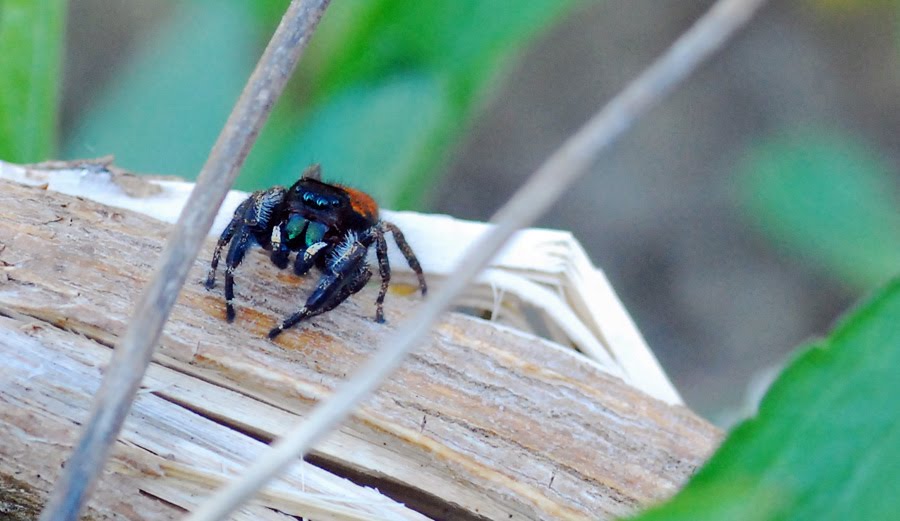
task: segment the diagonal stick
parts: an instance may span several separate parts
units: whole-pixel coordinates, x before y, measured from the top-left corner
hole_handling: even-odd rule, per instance
[[[221,205],[261,128],[288,80],[330,0],[293,0],[251,76],[201,171],[196,184],[167,243],[151,280],[135,308],[127,330],[114,352],[80,439],[40,517],[40,521],[64,521],[76,519],[93,489],[129,409],[178,294]]]

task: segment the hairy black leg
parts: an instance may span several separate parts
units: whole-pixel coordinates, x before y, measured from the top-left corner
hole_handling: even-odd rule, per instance
[[[277,212],[280,205],[284,202],[285,196],[285,188],[281,186],[276,186],[261,192],[256,192],[252,197],[253,203],[244,214],[244,223],[253,229],[255,233],[262,234],[259,238],[261,243],[266,244],[269,242],[271,232],[276,223],[272,221],[274,216]]]
[[[334,308],[362,288],[371,276],[365,259],[368,248],[358,241],[356,236],[352,234],[335,247],[326,267],[314,290],[300,310],[290,316],[277,327],[272,329],[269,333],[269,338],[275,338],[284,330],[307,318],[321,314]]]
[[[382,221],[382,226],[393,234],[395,241],[410,267],[415,273],[418,279],[420,288],[422,295],[427,294],[427,286],[423,272],[418,260],[405,238],[402,232],[397,226],[390,222]]]
[[[329,244],[321,241],[311,245],[304,250],[297,253],[294,264],[294,273],[299,276],[305,275],[316,263],[322,256],[327,255],[331,248],[328,248]]]
[[[232,241],[226,259],[225,282],[225,287],[224,291],[226,302],[226,318],[228,322],[233,322],[235,316],[235,312],[233,304],[234,298],[234,271],[241,263],[247,250],[252,246],[251,236],[246,227],[239,236]]]
[[[215,283],[215,275],[222,249],[230,243],[229,251],[226,260],[225,284],[226,318],[230,323],[235,319],[235,312],[233,304],[234,296],[234,271],[241,262],[247,250],[254,244],[258,243],[268,248],[272,242],[277,242],[276,249],[281,249],[283,244],[283,234],[274,221],[284,200],[285,187],[277,186],[264,191],[255,192],[238,206],[231,221],[221,235],[214,252],[206,282],[206,288],[212,288]],[[287,253],[274,255],[273,262],[281,262],[285,268],[288,262]],[[279,259],[277,255],[284,255],[284,260]]]
[[[347,280],[340,290],[329,302],[324,305],[322,312],[330,311],[339,305],[352,295],[362,290],[371,278],[372,274],[367,265],[363,264],[358,267],[355,274]]]
[[[243,215],[248,207],[252,202],[253,197],[251,196],[241,203],[236,210],[232,219],[223,231],[218,241],[214,251],[205,285],[207,289],[212,289],[215,285],[215,277],[222,249],[231,241],[237,228],[243,223]]]
[[[315,309],[311,309],[306,305],[297,312],[288,317],[284,322],[277,327],[272,329],[268,335],[270,339],[276,338],[281,332],[292,327],[303,320],[325,313],[334,309],[352,295],[358,292],[367,284],[373,274],[366,266],[362,266],[353,277],[340,286],[336,292],[332,292],[323,307]]]
[[[305,307],[314,310],[324,309],[330,304],[333,297],[349,280],[354,278],[359,270],[366,265],[366,256],[368,248],[357,240],[356,234],[351,234],[333,249],[321,277],[312,293],[307,300]]]
[[[390,281],[391,277],[391,272],[387,252],[387,244],[383,232],[379,227],[373,230],[376,249],[376,255],[378,260],[381,283],[379,293],[376,299],[376,322],[383,323],[385,319],[384,318],[383,304]]]

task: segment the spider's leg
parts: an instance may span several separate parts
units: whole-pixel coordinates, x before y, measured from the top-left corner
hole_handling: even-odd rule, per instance
[[[284,202],[286,190],[283,186],[275,186],[263,191],[254,193],[253,199],[254,203],[251,211],[246,214],[246,219],[249,224],[253,224],[257,226],[261,229],[268,229],[275,224],[272,220],[280,205]]]
[[[391,273],[389,261],[387,253],[387,244],[383,230],[379,227],[375,227],[373,230],[376,252],[381,280],[380,290],[376,300],[376,322],[383,323],[385,319],[384,318],[383,304],[390,281],[391,277]]]
[[[367,264],[360,264],[357,268],[356,272],[349,277],[338,292],[325,304],[321,312],[325,312],[330,311],[339,305],[352,295],[362,290],[371,278],[372,274]]]
[[[241,203],[236,210],[232,219],[223,231],[218,241],[212,257],[210,267],[205,284],[206,289],[212,289],[215,285],[215,277],[222,249],[231,241],[237,229],[243,222],[243,215],[246,210],[252,203],[253,197],[251,196]]]
[[[423,296],[427,293],[427,287],[424,275],[422,269],[418,260],[405,238],[401,230],[394,224],[386,221],[382,221],[382,226],[393,234],[395,242],[406,259],[409,266],[415,273],[418,279],[421,292]]]
[[[225,282],[225,287],[224,291],[226,302],[226,318],[228,322],[232,322],[235,317],[235,312],[233,304],[234,298],[234,271],[239,266],[243,259],[246,252],[253,244],[252,236],[249,230],[245,226],[239,236],[232,241],[226,259]]]
[[[334,308],[362,288],[371,276],[366,263],[366,255],[368,248],[357,240],[356,234],[350,234],[345,240],[335,247],[323,273],[316,286],[303,307],[297,312],[291,315],[277,327],[270,331],[269,338],[275,338],[284,330],[307,318],[321,314]]]
[[[327,254],[330,250],[328,242],[320,241],[309,246],[305,249],[297,254],[293,268],[296,275],[301,276],[305,274],[315,265],[319,258]]]
[[[255,192],[252,198],[252,202],[244,212],[243,217],[245,226],[252,231],[253,236],[257,243],[266,249],[272,249],[270,258],[275,265],[282,269],[288,266],[290,250],[287,245],[287,234],[281,219],[281,211],[285,197],[285,189],[281,186],[275,186],[264,191]]]
[[[283,323],[269,332],[269,338],[273,339],[279,335],[282,331],[291,327],[304,320],[324,313],[330,311],[339,305],[350,296],[358,292],[367,284],[373,274],[366,265],[361,265],[353,276],[341,285],[337,292],[331,292],[330,296],[323,307],[314,310],[306,306],[286,319]]]

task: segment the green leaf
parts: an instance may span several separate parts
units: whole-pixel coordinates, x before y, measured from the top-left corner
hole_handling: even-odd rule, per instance
[[[333,92],[355,82],[366,82],[412,69],[427,69],[453,78],[458,85],[460,102],[508,61],[509,53],[514,51],[541,29],[550,25],[579,2],[572,0],[529,0],[512,3],[506,0],[463,0],[424,2],[416,0],[356,0],[336,3],[330,7],[317,38],[322,40],[322,45],[311,48],[311,55],[324,54],[330,59],[312,58],[321,65],[317,73],[316,91]]]
[[[504,0],[464,0],[442,1],[396,0],[348,0],[331,4],[291,87],[295,98],[312,107],[299,113],[282,104],[261,138],[261,148],[251,154],[246,178],[239,185],[254,189],[295,177],[313,157],[322,163],[326,179],[336,178],[375,192],[381,203],[395,208],[416,206],[427,187],[440,172],[441,163],[496,80],[515,60],[515,56],[532,38],[581,2],[574,0],[529,0],[515,3]],[[359,110],[359,121],[354,121],[352,110]]]
[[[49,159],[55,148],[60,80],[60,64],[64,33],[65,0],[0,0],[0,159],[16,162],[34,162]]]
[[[140,172],[175,174],[193,179],[199,171],[252,70],[259,53],[256,26],[248,22],[249,6],[244,2],[220,2],[212,0],[196,0],[191,2],[180,2],[172,16],[117,75],[96,104],[89,109],[65,144],[65,155],[72,158],[114,154],[118,165]]]
[[[890,170],[871,150],[847,136],[819,130],[782,135],[754,149],[742,172],[741,182],[743,203],[762,230],[780,246],[824,267],[848,283],[863,289],[874,287],[900,271],[900,213],[898,209],[898,187]]]
[[[733,520],[790,520],[794,521],[851,520],[872,521],[897,519],[900,503],[897,486],[900,481],[900,400],[897,393],[900,380],[900,278],[894,280],[842,323],[826,339],[809,347],[783,372],[762,401],[758,415],[735,429],[710,461],[672,502],[637,518],[641,521],[726,519]]]

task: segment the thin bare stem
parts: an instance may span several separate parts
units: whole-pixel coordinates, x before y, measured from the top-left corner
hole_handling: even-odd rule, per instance
[[[92,407],[91,417],[87,420],[81,437],[40,518],[44,521],[76,520],[94,486],[127,414],[173,305],[224,198],[232,185],[273,105],[280,95],[330,0],[293,0],[244,89],[209,156],[163,252],[152,278],[134,310],[128,329],[115,351]]]
[[[542,165],[519,191],[494,216],[492,230],[471,247],[444,285],[380,347],[378,353],[365,363],[332,397],[316,406],[305,421],[282,437],[264,456],[242,473],[241,477],[218,492],[189,517],[187,521],[215,521],[224,517],[253,495],[257,489],[307,451],[341,421],[397,367],[408,352],[423,339],[435,321],[465,289],[515,231],[533,222],[577,179],[586,172],[598,155],[633,125],[636,120],[661,100],[748,21],[765,0],[719,0],[700,20],[632,83],[589,121]]]

